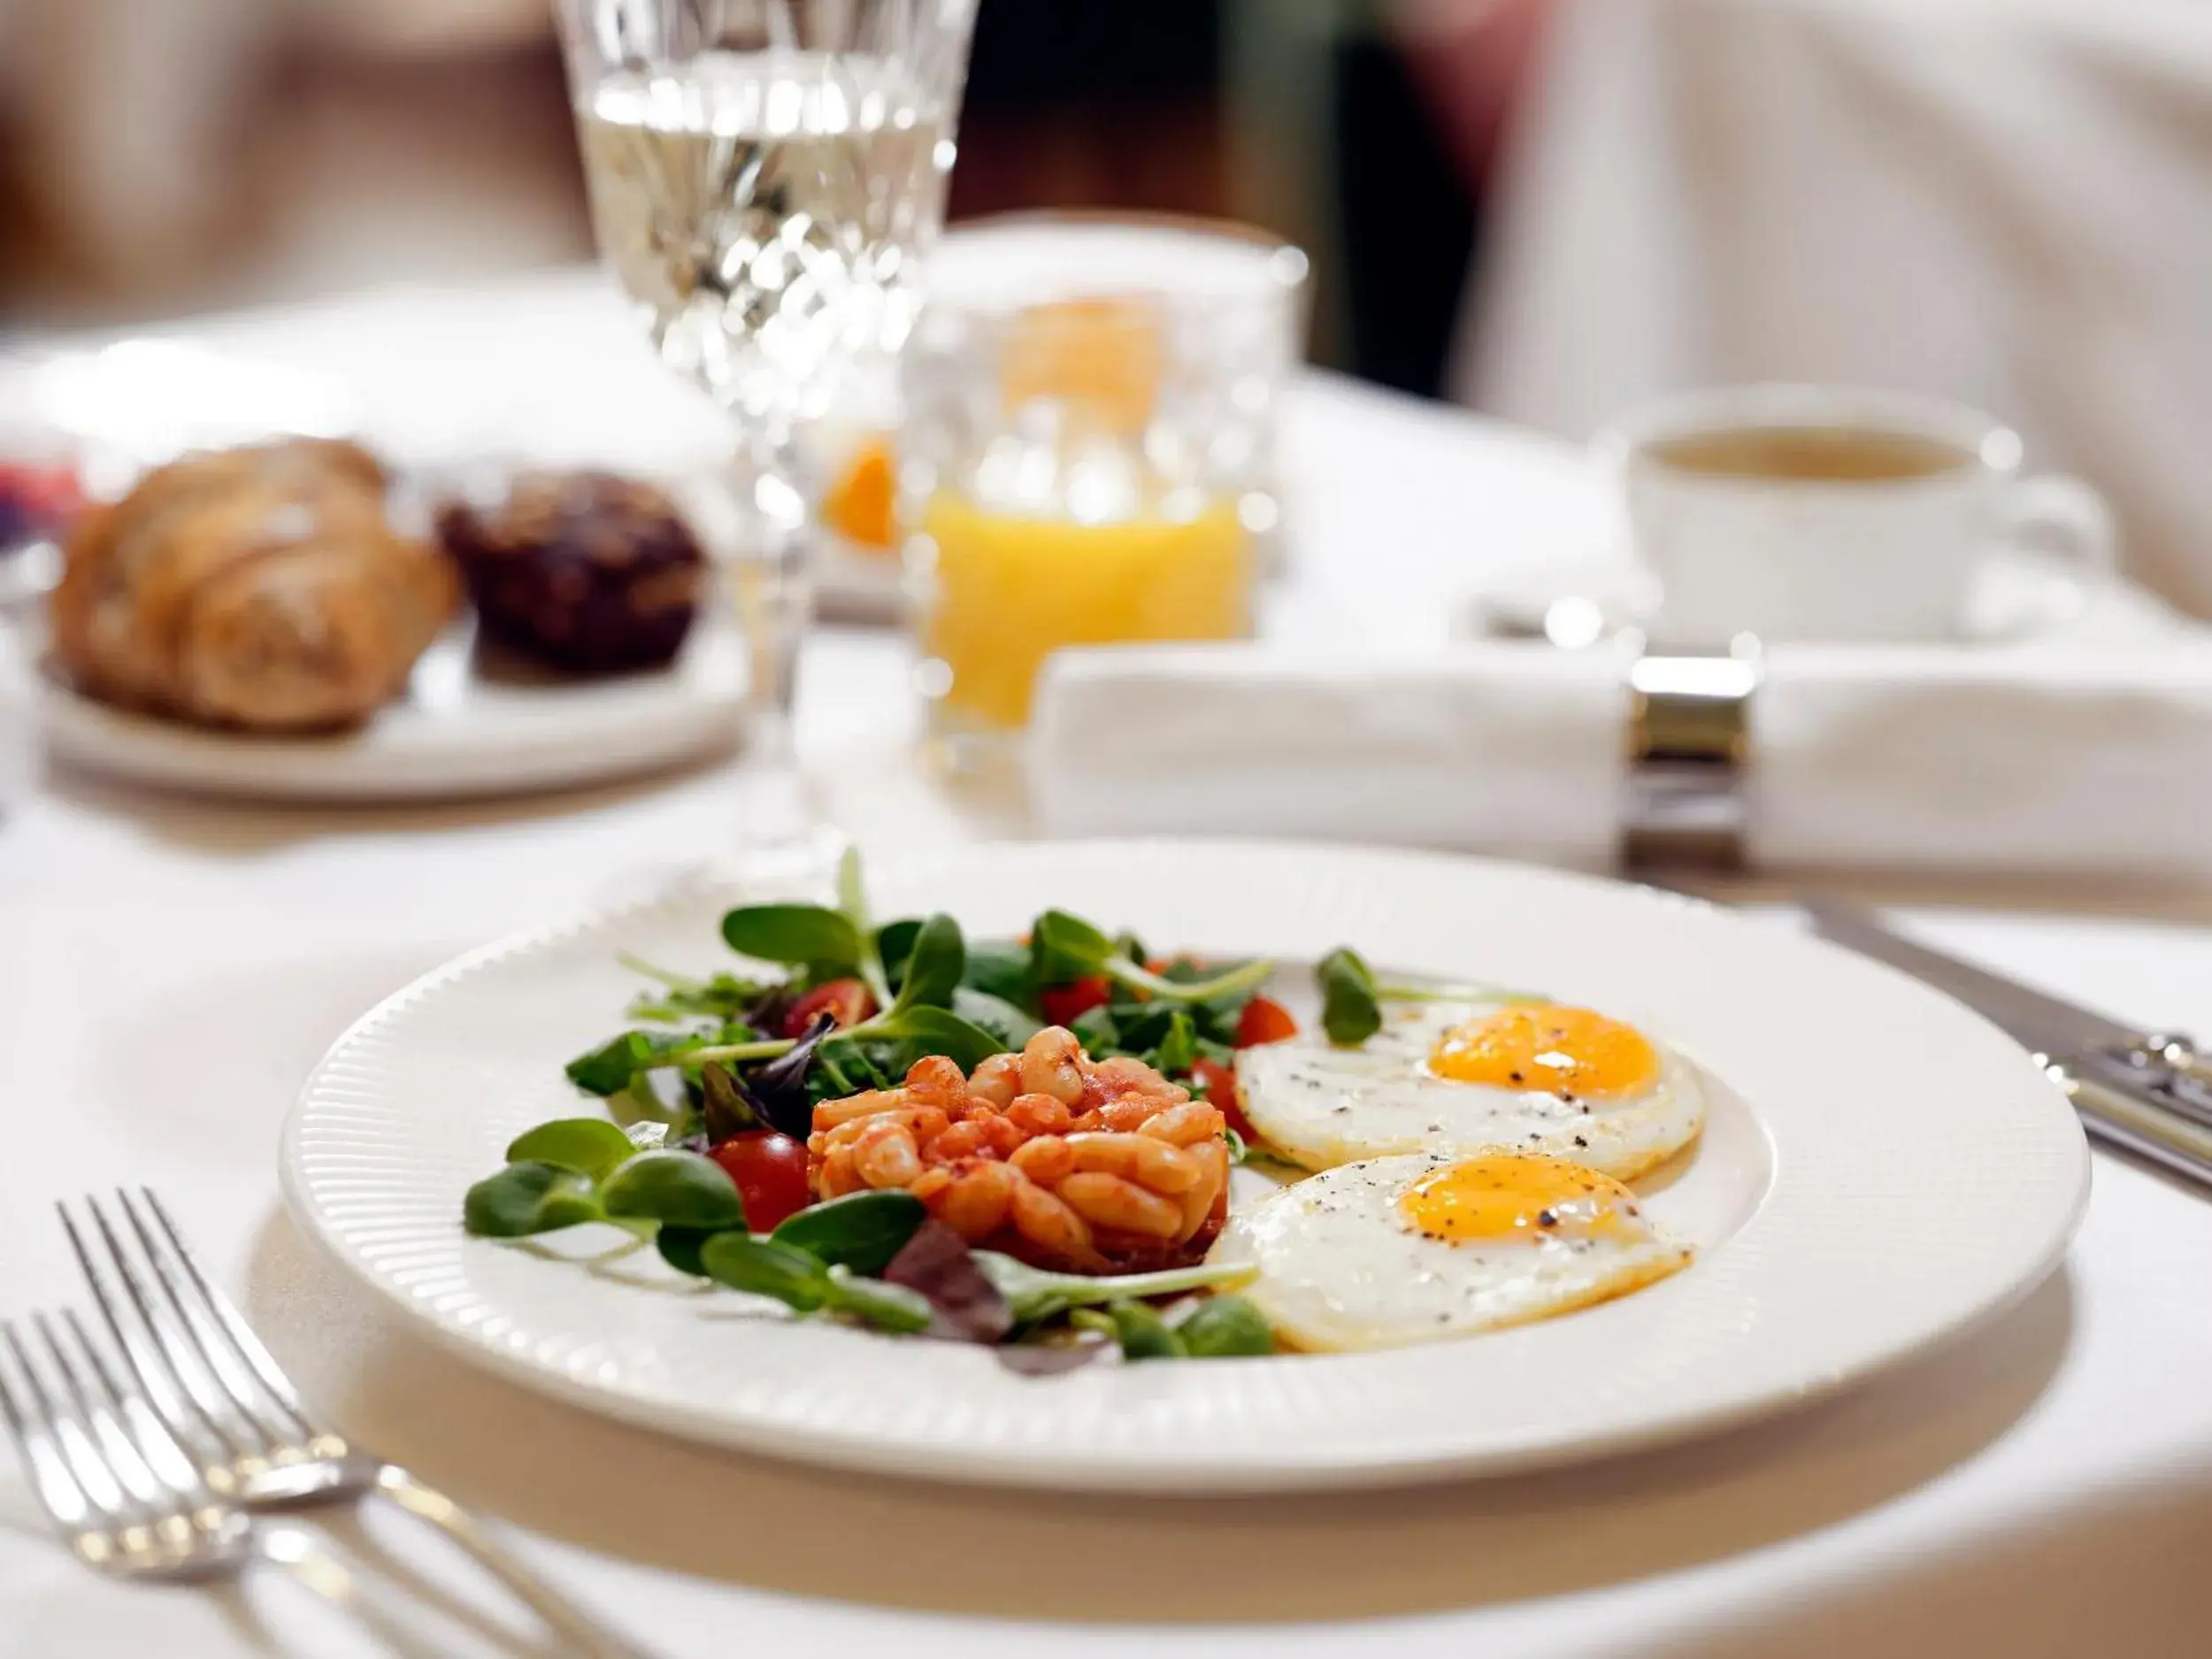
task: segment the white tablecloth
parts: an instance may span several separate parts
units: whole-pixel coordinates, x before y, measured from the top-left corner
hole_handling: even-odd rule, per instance
[[[50,1199],[121,1181],[156,1181],[306,1390],[361,1438],[526,1532],[528,1552],[661,1654],[1065,1656],[1458,1655],[2170,1655],[2203,1652],[2212,1586],[2200,1563],[2212,1534],[2212,1203],[2102,1156],[2088,1220],[2064,1273],[2001,1323],[1848,1397],[1710,1443],[1540,1477],[1402,1494],[1230,1502],[1059,1500],[872,1481],[695,1449],[537,1398],[426,1347],[324,1263],[280,1210],[272,1166],[280,1119],[319,1050],[365,1005],[456,949],[636,885],[717,845],[737,813],[728,772],[524,803],[329,811],[157,800],[68,776],[0,827],[0,1028],[11,1084],[0,1312],[77,1297]],[[1299,388],[1291,424],[1302,607],[1362,606],[1379,582],[1418,594],[1589,509],[1578,461],[1543,444],[1316,379]],[[492,364],[564,363],[571,396],[605,408],[633,345],[596,288],[562,281],[477,295],[368,301],[225,326],[227,338],[364,374],[371,403],[398,411],[410,382],[449,404]],[[123,1588],[97,1580],[50,1542],[13,1470],[0,1467],[0,1654],[14,1659],[374,1653],[369,1640],[280,1580],[232,1594]],[[2212,1028],[2212,907],[2104,895],[1982,895],[1963,910],[1917,893],[1911,915],[1939,940],[2147,1022]],[[906,766],[902,653],[885,638],[828,634],[809,659],[802,745],[864,842],[956,837],[1000,821],[936,794]],[[396,1523],[372,1539],[446,1584],[468,1581]],[[427,1625],[419,1652],[518,1652],[517,1647]]]
[[[2200,614],[2212,614],[2212,476],[2200,459],[2212,418],[2212,311],[2203,301],[2212,248],[2212,19],[2197,0],[1557,0],[1538,83],[1525,101],[1455,382],[1463,399],[1504,418],[1581,437],[1631,400],[1687,385],[1762,379],[1822,380],[1924,389],[1990,407],[2023,428],[2033,462],[2084,474],[2114,500],[2136,575]]]

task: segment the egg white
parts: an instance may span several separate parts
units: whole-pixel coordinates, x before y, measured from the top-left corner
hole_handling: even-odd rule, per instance
[[[1451,1029],[1482,1018],[1507,1003],[1452,1001],[1385,1005],[1383,1027],[1357,1047],[1336,1047],[1317,1028],[1240,1052],[1236,1067],[1240,1102],[1246,1117],[1269,1146],[1302,1167],[1319,1171],[1357,1160],[1422,1151],[1466,1156],[1483,1151],[1539,1153],[1575,1162],[1624,1180],[1649,1171],[1697,1138],[1704,1124],[1705,1102],[1694,1066],[1655,1040],[1660,1070],[1650,1087],[1632,1095],[1607,1100],[1566,1099],[1540,1089],[1511,1089],[1439,1077],[1429,1071],[1428,1056]]]
[[[1344,1164],[1279,1190],[1233,1216],[1208,1256],[1211,1263],[1250,1264],[1259,1271],[1240,1291],[1265,1314],[1282,1341],[1311,1352],[1404,1347],[1529,1323],[1623,1295],[1678,1271],[1693,1259],[1691,1248],[1667,1237],[1638,1210],[1616,1212],[1617,1236],[1560,1237],[1553,1234],[1448,1241],[1423,1233],[1399,1210],[1399,1200],[1421,1178],[1454,1158],[1409,1155]]]

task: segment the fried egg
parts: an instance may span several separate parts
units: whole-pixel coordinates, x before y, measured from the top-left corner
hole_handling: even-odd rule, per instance
[[[1599,1171],[1563,1160],[1526,1155],[1488,1155],[1470,1158],[1405,1155],[1346,1164],[1282,1188],[1233,1217],[1208,1260],[1256,1266],[1258,1275],[1241,1292],[1261,1309],[1284,1341],[1303,1349],[1329,1351],[1401,1347],[1527,1323],[1609,1300],[1668,1277],[1688,1264],[1694,1253],[1651,1224],[1631,1189]]]
[[[1591,1010],[1547,1002],[1435,1001],[1385,1003],[1383,1026],[1361,1045],[1336,1047],[1317,1030],[1240,1052],[1237,1065],[1240,1102],[1248,1121],[1271,1148],[1298,1164],[1316,1171],[1361,1159],[1414,1152],[1467,1155],[1486,1151],[1535,1153],[1567,1159],[1624,1180],[1651,1169],[1696,1139],[1706,1109],[1694,1067],[1632,1026]]]

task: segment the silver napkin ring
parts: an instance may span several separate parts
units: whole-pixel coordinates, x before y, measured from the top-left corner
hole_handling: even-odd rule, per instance
[[[1748,634],[1740,636],[1723,652],[1693,653],[1641,647],[1627,675],[1630,695],[1628,762],[1622,822],[1622,861],[1632,868],[1662,865],[1733,871],[1746,864],[1749,820],[1750,705],[1762,677],[1758,641]]]

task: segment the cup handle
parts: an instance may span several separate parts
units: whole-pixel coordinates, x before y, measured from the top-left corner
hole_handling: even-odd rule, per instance
[[[2012,485],[2000,506],[2001,525],[2007,541],[2016,549],[2062,557],[2093,571],[2110,572],[2117,567],[2118,544],[2116,524],[2107,500],[2093,486],[2074,476],[2053,473],[2032,476]]]

